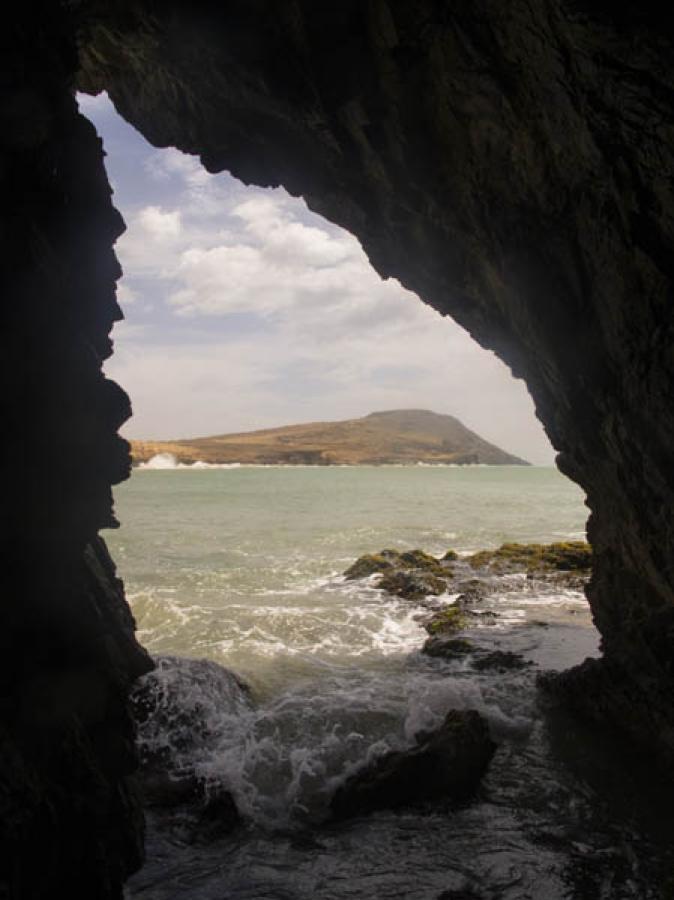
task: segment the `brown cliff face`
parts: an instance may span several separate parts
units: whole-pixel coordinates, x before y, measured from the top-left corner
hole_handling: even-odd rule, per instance
[[[568,677],[566,687],[589,712],[618,722],[670,765],[674,764],[674,478],[672,465],[674,380],[672,279],[674,80],[669,22],[650,1],[620,8],[588,0],[540,0],[534,3],[349,0],[336,4],[255,0],[177,2],[84,0],[80,3],[24,4],[10,12],[2,59],[0,152],[6,304],[2,335],[6,489],[2,547],[6,599],[2,613],[2,848],[0,880],[17,900],[56,896],[120,898],[122,877],[138,862],[141,824],[125,778],[133,768],[132,732],[125,699],[130,682],[150,664],[133,639],[133,623],[97,530],[111,522],[110,485],[128,474],[128,454],[115,432],[130,411],[124,393],[100,374],[111,324],[119,314],[113,295],[119,271],[111,247],[122,226],[110,203],[99,142],[71,99],[76,69],[82,89],[107,89],[120,112],[153,143],[200,154],[205,166],[262,185],[281,184],[358,237],[379,273],[394,276],[443,313],[449,313],[526,380],[563,469],[587,491],[595,567],[589,595],[607,660]]]

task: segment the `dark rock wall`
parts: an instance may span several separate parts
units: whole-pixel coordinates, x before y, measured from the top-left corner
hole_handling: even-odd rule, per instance
[[[157,146],[172,145],[199,155],[211,171],[228,169],[246,182],[283,186],[358,236],[379,273],[396,277],[443,313],[450,314],[526,379],[563,469],[587,491],[596,563],[589,599],[604,640],[606,662],[578,670],[561,685],[589,713],[620,723],[673,765],[674,526],[672,294],[672,37],[666,17],[650,0],[619,7],[597,0],[346,0],[318,3],[308,0],[147,0],[26,2],[13,9],[0,38],[0,173],[4,310],[1,335],[4,478],[1,552],[4,589],[0,635],[0,898],[119,898],[123,876],[139,863],[142,826],[127,774],[134,769],[133,732],[126,705],[129,684],[151,664],[133,638],[133,622],[98,529],[113,524],[110,486],[128,475],[128,447],[115,433],[130,411],[125,393],[101,374],[113,321],[120,315],[113,293],[119,270],[111,247],[123,224],[111,205],[99,141],[73,101],[73,72],[87,91],[108,90],[121,113]]]
[[[665,13],[649,2],[613,6],[600,2],[497,0],[345,0],[339,3],[260,0],[192,4],[144,2],[121,4],[111,16],[93,0],[84,9],[81,86],[89,91],[108,90],[119,111],[154,144],[198,153],[209,171],[229,170],[244,181],[284,187],[305,197],[311,207],[357,235],[379,273],[396,277],[443,313],[450,314],[526,380],[549,436],[559,452],[559,467],[587,491],[597,568],[588,592],[607,658],[638,698],[630,717],[605,697],[602,716],[616,719],[674,764],[672,707],[652,698],[672,695],[674,655],[674,415],[672,276],[674,101],[671,28]],[[659,703],[656,719],[642,711]]]
[[[134,624],[114,568],[98,530],[113,524],[111,485],[129,476],[128,446],[115,433],[130,413],[129,399],[118,386],[104,378],[100,367],[113,348],[107,334],[120,313],[115,298],[115,281],[120,271],[111,246],[124,225],[111,204],[101,145],[92,125],[77,113],[71,81],[77,62],[71,24],[55,4],[40,4],[40,20],[28,2],[3,29],[0,89],[0,218],[3,319],[0,331],[3,497],[0,544],[0,710],[0,897],[22,900],[62,897],[104,900],[121,897],[121,880],[141,862],[143,821],[128,777],[135,767],[134,732],[127,706],[129,684],[152,664],[134,639]]]

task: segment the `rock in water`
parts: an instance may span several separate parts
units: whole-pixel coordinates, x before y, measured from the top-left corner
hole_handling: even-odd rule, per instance
[[[424,644],[421,651],[429,656],[442,658],[450,660],[463,659],[476,652],[475,646],[467,640],[460,638],[451,638],[440,636],[436,637],[429,637]]]
[[[376,586],[392,595],[408,600],[422,600],[428,596],[438,596],[444,593],[448,587],[445,580],[430,573],[419,571],[395,571],[387,572]]]
[[[225,717],[242,713],[251,708],[250,689],[236,674],[212,661],[201,659],[190,659],[166,655],[155,657],[156,669],[138,681],[131,696],[132,708],[139,727],[139,746],[142,764],[146,767],[160,765],[165,768],[184,771],[203,748],[217,738]]]
[[[482,550],[467,558],[467,562],[475,569],[485,568],[493,572],[502,573],[524,570],[533,575],[539,575],[554,572],[577,572],[589,575],[592,565],[592,551],[590,545],[583,541],[569,541],[546,544],[533,544],[504,543],[497,550]]]
[[[521,655],[510,651],[495,650],[478,656],[474,659],[472,664],[474,668],[480,671],[493,671],[500,672],[521,670],[530,667],[533,663],[524,659]]]
[[[378,573],[382,573],[392,568],[394,562],[400,558],[400,552],[393,550],[383,550],[376,554],[366,554],[360,557],[344,572],[344,576],[347,580],[351,580],[368,577],[373,574]]]
[[[338,789],[331,803],[332,812],[336,818],[344,818],[385,808],[394,808],[434,799],[464,800],[474,793],[497,747],[490,738],[486,721],[474,710],[452,710],[447,715],[441,727],[435,732],[417,734],[417,744],[407,751],[391,751],[353,775]]]
[[[241,715],[251,708],[249,688],[236,674],[211,661],[162,656],[155,659],[156,669],[138,682],[131,696],[132,706],[138,726],[138,742],[141,760],[140,779],[145,803],[161,815],[165,824],[173,828],[179,824],[183,839],[193,840],[211,839],[230,830],[241,821],[232,794],[221,785],[210,785],[196,773],[198,760],[217,742],[228,717]]]
[[[429,596],[439,596],[447,590],[447,580],[452,578],[452,573],[447,564],[419,549],[402,552],[389,549],[385,549],[376,554],[366,554],[355,561],[343,574],[347,580],[363,578],[375,574],[381,575],[376,587],[394,596],[413,601],[420,601]]]
[[[471,614],[463,609],[461,605],[456,601],[435,612],[424,624],[424,628],[431,637],[435,637],[453,635],[466,628]]]
[[[511,651],[493,650],[488,650],[461,638],[456,638],[439,635],[430,637],[424,644],[421,652],[432,657],[444,659],[450,661],[470,659],[472,667],[481,672],[496,672],[519,671],[533,666],[532,662],[524,659],[522,655]]]

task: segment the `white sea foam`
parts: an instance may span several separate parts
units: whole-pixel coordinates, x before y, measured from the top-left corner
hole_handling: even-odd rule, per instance
[[[476,709],[486,716],[495,734],[502,738],[525,733],[530,726],[526,703],[520,710],[504,709],[502,697],[487,695],[474,677],[448,678],[440,669],[378,674],[354,670],[324,678],[320,684],[295,685],[257,707],[236,679],[224,670],[201,671],[202,664],[187,660],[170,660],[148,677],[158,684],[161,696],[156,717],[141,728],[141,743],[151,749],[168,751],[173,769],[194,771],[209,784],[220,785],[232,792],[242,815],[268,828],[287,828],[294,823],[324,818],[333,792],[353,772],[384,752],[413,745],[417,732],[438,727],[450,709]],[[196,716],[199,727],[189,725]]]
[[[346,583],[348,603],[332,605],[326,620],[326,606],[315,602],[310,606],[266,605],[251,610],[237,603],[226,623],[236,634],[219,644],[223,654],[245,646],[247,659],[286,658],[334,660],[318,681],[292,683],[257,706],[231,692],[237,683],[226,680],[226,686],[173,678],[164,670],[162,679],[180,686],[185,713],[198,712],[206,720],[198,740],[184,745],[159,732],[151,740],[172,751],[175,768],[192,770],[207,783],[230,790],[243,816],[271,830],[325,818],[333,793],[349,775],[382,753],[412,745],[416,733],[438,727],[449,709],[476,709],[486,717],[496,739],[519,738],[531,727],[529,700],[523,700],[524,692],[505,694],[502,678],[478,677],[467,664],[449,670],[443,663],[410,652],[419,650],[425,636],[415,618],[420,608],[408,602],[382,598],[378,592]],[[380,668],[390,655],[397,654],[402,663]],[[373,663],[362,665],[354,660],[368,653]],[[188,613],[198,617],[198,611],[191,607]],[[172,607],[170,597],[161,600]]]
[[[148,461],[139,463],[136,470],[188,470],[192,471],[220,469],[234,469],[241,468],[241,463],[209,463],[199,460],[192,463],[183,463],[178,461],[176,455],[166,452],[162,452],[151,457]]]
[[[495,467],[488,464],[471,463],[469,464],[412,462],[408,463],[354,464],[337,464],[321,465],[302,463],[243,463],[239,462],[225,463],[213,463],[197,460],[192,463],[182,463],[178,461],[176,456],[168,452],[162,452],[137,465],[137,470],[205,470],[238,468],[255,469],[308,469],[326,471],[333,469],[408,469],[419,468],[442,469],[489,469]],[[498,469],[521,468],[518,466],[499,466]]]
[[[168,453],[161,453],[153,456],[146,462],[141,462],[138,467],[140,469],[175,469],[178,465],[175,455]]]

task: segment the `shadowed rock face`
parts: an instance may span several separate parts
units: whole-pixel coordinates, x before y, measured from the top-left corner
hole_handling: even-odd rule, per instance
[[[496,744],[491,740],[486,722],[476,710],[451,710],[436,732],[416,734],[414,746],[409,750],[388,752],[352,775],[340,786],[331,803],[331,809],[336,818],[346,818],[380,809],[397,808],[431,800],[462,801],[475,793],[496,749]]]
[[[70,28],[53,3],[38,23],[27,4],[11,18],[4,35],[0,89],[0,175],[2,239],[3,322],[0,337],[2,416],[2,505],[0,555],[0,897],[20,900],[64,896],[72,900],[120,898],[122,881],[142,862],[142,818],[131,776],[137,765],[128,695],[133,680],[153,666],[134,638],[134,623],[115,570],[98,530],[113,525],[111,485],[129,476],[128,445],[116,433],[131,411],[126,393],[102,375],[101,365],[112,349],[107,333],[120,314],[113,289],[120,270],[111,246],[124,227],[120,215],[112,208],[100,141],[92,125],[78,113],[72,94],[72,73],[78,61]]]
[[[126,16],[105,14],[106,3],[85,3],[80,85],[89,90],[107,89],[120,112],[153,143],[199,154],[209,171],[226,169],[249,183],[283,186],[358,236],[379,273],[397,278],[427,302],[461,322],[481,344],[496,351],[528,385],[563,470],[587,491],[596,570],[588,593],[607,656],[649,695],[652,682],[672,684],[674,653],[673,400],[672,229],[673,76],[669,65],[672,37],[650,3],[616,17],[599,3],[567,2],[507,3],[366,2],[274,4],[259,2],[196,5],[183,14],[180,4],[128,3]],[[674,761],[674,743],[636,715],[631,730]]]
[[[120,313],[113,298],[118,269],[111,247],[123,225],[111,206],[98,139],[74,106],[72,89],[108,90],[120,113],[154,143],[199,154],[209,171],[227,169],[247,182],[283,186],[358,237],[379,273],[396,278],[442,312],[450,314],[526,380],[564,471],[587,491],[596,570],[588,592],[608,662],[576,672],[564,686],[587,712],[617,721],[672,766],[674,762],[672,691],[674,684],[674,552],[672,216],[673,83],[670,27],[651,2],[615,7],[587,0],[439,2],[398,0],[194,2],[120,1],[85,0],[33,11],[30,2],[12,10],[6,30],[0,115],[5,314],[2,335],[5,471],[13,471],[2,524],[3,577],[10,583],[2,614],[3,765],[0,773],[4,836],[1,876],[20,900],[52,895],[67,880],[71,897],[119,898],[121,878],[139,860],[140,824],[124,778],[134,765],[125,697],[129,683],[150,664],[133,639],[133,623],[97,531],[111,522],[110,485],[128,474],[128,451],[115,432],[130,412],[125,394],[101,375],[111,324]],[[34,709],[52,711],[39,717],[38,739],[31,723]]]

